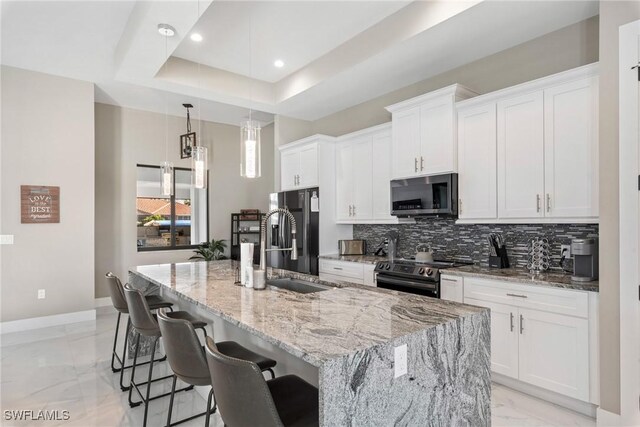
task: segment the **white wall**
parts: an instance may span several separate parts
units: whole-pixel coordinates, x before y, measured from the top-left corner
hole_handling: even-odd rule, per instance
[[[104,275],[109,270],[126,279],[128,267],[138,265],[185,261],[193,254],[191,249],[154,252],[138,252],[136,244],[136,164],[158,165],[165,160],[165,136],[168,125],[169,159],[177,167],[190,167],[190,159],[179,159],[179,135],[186,132],[186,117],[169,116],[167,123],[165,115],[97,103],[95,109],[96,133],[96,260],[95,277],[97,298],[108,296]],[[209,238],[230,240],[230,214],[244,208],[257,208],[265,211],[268,207],[268,194],[273,191],[273,125],[265,127],[262,132],[262,178],[254,180],[240,178],[240,127],[204,121],[200,130],[198,120],[192,120],[192,130],[197,131],[199,141],[209,148]],[[192,111],[192,118],[197,116],[197,111]]]
[[[1,261],[1,322],[93,309],[94,305],[94,88],[92,83],[2,66],[1,196],[2,200],[0,227],[0,234],[14,234],[15,245],[2,247]],[[60,224],[20,224],[20,185],[60,186]],[[46,289],[46,299],[37,300],[37,289]]]

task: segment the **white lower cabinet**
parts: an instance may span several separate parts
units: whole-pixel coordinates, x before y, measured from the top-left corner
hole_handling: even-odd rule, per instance
[[[597,332],[589,328],[589,316],[596,316],[584,304],[588,298],[587,292],[516,284],[499,281],[470,278],[464,278],[464,303],[491,309],[491,366],[492,372],[585,402],[597,403],[597,398],[591,391],[590,382],[595,381],[598,374],[591,369],[590,358],[598,357],[590,352],[590,340],[597,340]]]
[[[325,259],[321,258],[319,262],[319,279],[329,282],[336,282],[341,281],[370,286],[376,286],[376,280],[374,270],[376,265],[356,262]]]
[[[461,303],[463,302],[463,280],[461,277],[441,275],[440,281],[440,285],[441,299],[446,300],[453,301]]]

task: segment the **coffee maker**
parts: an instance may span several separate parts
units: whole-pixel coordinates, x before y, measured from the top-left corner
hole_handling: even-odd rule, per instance
[[[571,276],[572,281],[585,282],[593,281],[598,279],[598,238],[588,238],[586,239],[573,239],[571,243],[571,253],[574,259],[574,271],[572,277]]]

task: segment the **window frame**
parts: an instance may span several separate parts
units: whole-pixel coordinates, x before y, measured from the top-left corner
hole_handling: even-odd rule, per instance
[[[176,228],[175,223],[176,219],[175,206],[175,199],[176,171],[184,171],[193,172],[192,168],[174,167],[172,181],[173,190],[169,199],[171,208],[171,223],[170,227],[171,239],[171,244],[168,246],[138,247],[136,238],[136,244],[137,252],[151,252],[164,251],[191,250],[200,247],[203,242],[197,244],[178,246],[176,244]],[[210,227],[209,220],[210,216],[209,191],[209,170],[207,170],[205,179],[206,179],[206,229],[207,243],[210,239]],[[136,177],[137,175],[137,168],[142,167],[151,168],[160,170],[162,166],[145,164],[136,164]],[[136,186],[136,200],[137,198],[137,184]]]

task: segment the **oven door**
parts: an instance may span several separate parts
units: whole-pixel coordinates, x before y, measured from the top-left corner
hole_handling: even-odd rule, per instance
[[[440,298],[439,283],[430,281],[419,281],[411,279],[387,275],[382,273],[378,273],[377,278],[377,287],[392,290],[437,298]]]

